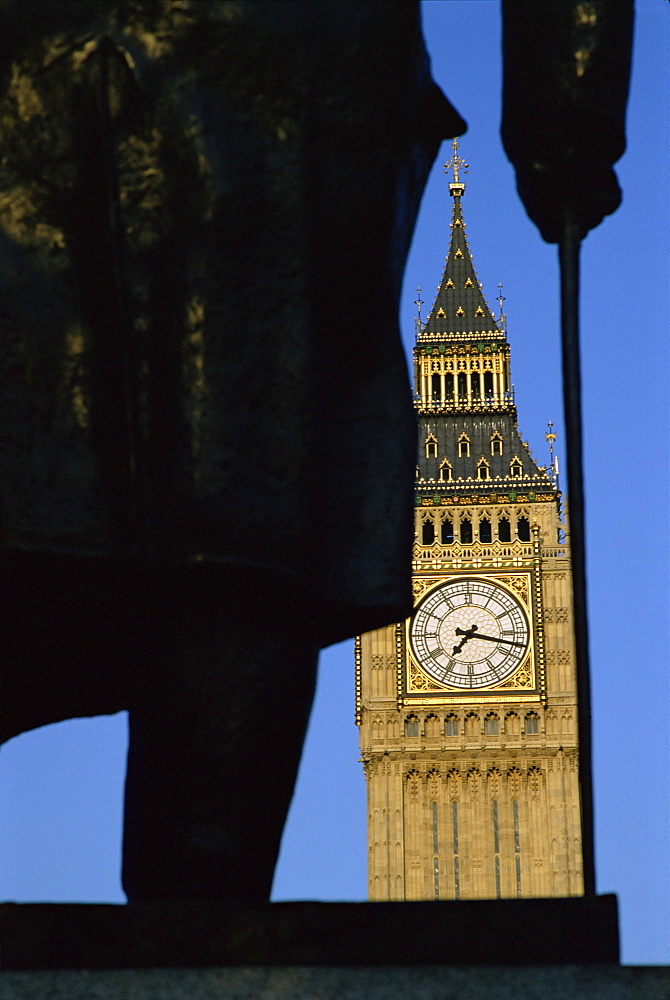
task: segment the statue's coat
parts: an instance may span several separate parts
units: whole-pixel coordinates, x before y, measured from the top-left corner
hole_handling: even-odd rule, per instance
[[[151,565],[205,562],[219,566],[224,595],[241,571],[259,574],[258,607],[306,594],[319,645],[402,618],[410,609],[409,577],[415,426],[397,319],[398,290],[421,191],[440,138],[463,130],[463,124],[431,81],[414,2],[123,2],[119,0],[43,1],[32,18],[20,0],[0,4],[0,304],[0,428],[2,543],[6,551],[38,551],[96,559],[130,559]]]

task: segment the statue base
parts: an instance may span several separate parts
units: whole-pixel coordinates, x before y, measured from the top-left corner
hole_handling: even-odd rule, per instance
[[[616,896],[544,899],[384,903],[340,903],[300,902],[238,905],[218,903],[179,903],[134,905],[84,904],[1,904],[3,970],[207,968],[233,966],[390,966],[581,965],[618,963],[619,952]]]
[[[255,1000],[259,997],[280,997],[284,1000],[405,1000],[443,1000],[462,996],[474,1000],[532,1000],[668,1000],[670,971],[659,967],[619,968],[616,897],[604,896],[587,898],[413,903],[332,903],[300,902],[242,906],[180,903],[160,905],[1,904],[3,956],[2,1000],[179,1000],[213,1000]]]

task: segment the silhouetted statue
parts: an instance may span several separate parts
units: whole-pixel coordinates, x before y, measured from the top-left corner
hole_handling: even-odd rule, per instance
[[[3,713],[4,737],[64,718],[129,710],[130,741],[126,794],[123,883],[130,900],[267,898],[311,704],[318,648],[409,615],[415,424],[396,318],[401,277],[421,193],[440,140],[464,132],[465,125],[431,80],[415,3],[392,0],[190,0],[168,3],[157,0],[0,1],[0,329],[0,448]]]
[[[126,792],[123,884],[130,900],[267,898],[311,704],[318,648],[408,615],[415,425],[396,315],[402,272],[422,189],[440,140],[463,131],[465,125],[431,81],[415,3],[390,2],[127,2],[116,0],[17,2],[0,3],[2,291],[2,368],[0,374],[3,628],[2,651],[5,736],[67,717],[130,710],[130,743]]]
[[[528,213],[546,241],[560,243],[567,213],[573,215],[580,239],[620,205],[621,193],[612,166],[626,150],[625,117],[630,77],[634,0],[545,0],[533,6],[530,18],[528,6],[515,0],[502,0],[503,26],[503,101],[502,134],[505,150],[516,170],[518,191]]]

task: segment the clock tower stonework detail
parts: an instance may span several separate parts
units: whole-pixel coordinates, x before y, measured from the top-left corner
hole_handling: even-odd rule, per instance
[[[554,469],[538,466],[520,436],[510,376],[510,350],[502,320],[495,319],[482,294],[467,243],[461,202],[466,185],[459,179],[460,157],[454,144],[451,241],[438,293],[426,323],[419,323],[414,355],[415,395],[419,427],[413,567],[414,615],[410,620],[363,635],[356,642],[357,719],[367,787],[369,899],[408,900],[570,896],[583,894],[576,686],[569,541]]]

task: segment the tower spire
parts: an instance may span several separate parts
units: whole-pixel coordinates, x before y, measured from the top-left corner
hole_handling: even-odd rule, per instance
[[[418,342],[456,340],[477,341],[504,340],[504,331],[493,315],[484,297],[473,264],[465,233],[465,223],[462,212],[461,197],[466,187],[461,175],[468,170],[468,165],[458,152],[459,145],[456,139],[452,143],[453,155],[445,165],[445,174],[453,173],[453,179],[448,186],[453,202],[450,245],[443,274],[433,306],[424,325],[419,327]]]

